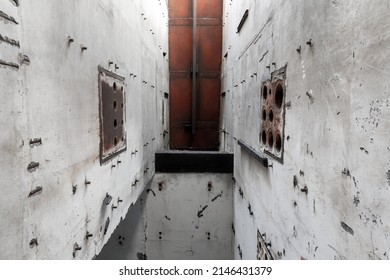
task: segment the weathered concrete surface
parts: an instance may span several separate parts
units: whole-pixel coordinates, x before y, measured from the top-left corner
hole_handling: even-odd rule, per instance
[[[232,224],[233,219],[232,174],[203,174],[187,173],[185,174],[156,174],[150,186],[147,187],[146,191],[137,204],[130,208],[128,215],[114,232],[113,237],[104,248],[97,259],[143,259],[141,258],[166,260],[213,259],[232,259],[232,241],[233,237]]]
[[[167,7],[165,1],[89,0],[78,1],[42,0],[38,1],[21,1],[19,7],[14,6],[11,1],[0,1],[0,34],[19,42],[21,47],[0,40],[0,60],[7,63],[0,63],[1,104],[0,135],[0,184],[2,195],[0,199],[0,259],[90,259],[101,250],[121,218],[125,216],[131,203],[135,202],[154,173],[154,152],[167,146],[168,137],[163,137],[163,131],[167,130],[168,100],[163,97],[168,90],[168,60],[162,54],[168,50]],[[100,130],[99,125],[98,65],[125,77],[126,109],[127,151],[102,166],[99,161]],[[109,206],[103,206],[103,200],[108,192],[113,198]],[[108,217],[110,221],[106,235],[102,234]],[[37,168],[27,169],[32,162],[40,164]],[[82,248],[73,255],[75,242]],[[36,145],[28,144],[35,139],[40,139]],[[94,235],[86,240],[87,231]],[[43,188],[35,194],[36,187]]]
[[[282,0],[272,1],[226,0],[224,6],[224,47],[222,92],[227,92],[222,101],[222,128],[227,132],[221,135],[222,149],[235,154],[235,188],[234,197],[236,238],[235,243],[235,258],[239,258],[239,244],[244,259],[256,259],[256,234],[258,228],[265,236],[266,242],[271,242],[271,250],[276,258],[293,259],[388,259],[390,252],[389,224],[390,218],[390,184],[389,180],[390,160],[389,124],[390,114],[390,51],[388,47],[390,40],[390,1],[288,1]],[[288,64],[287,69],[284,165],[270,159],[273,168],[266,169],[255,161],[238,146],[236,139],[241,140],[260,151],[259,132],[261,123],[260,102],[260,87],[262,82],[270,78],[271,72]],[[235,33],[245,9],[249,9],[249,15],[240,32]],[[250,203],[253,216],[247,211]],[[307,44],[311,38],[312,46]]]

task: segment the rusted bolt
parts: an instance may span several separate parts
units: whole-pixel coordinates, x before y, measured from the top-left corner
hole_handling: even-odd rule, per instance
[[[37,238],[33,238],[30,242],[29,245],[31,249],[39,245],[38,243],[38,239]]]
[[[69,45],[74,42],[74,39],[72,37],[68,36],[67,38],[68,44]]]
[[[82,45],[81,44],[81,49],[82,51],[86,51],[88,48],[86,46]]]
[[[269,65],[267,65],[266,68],[269,69],[272,67]]]
[[[115,168],[117,166],[113,164],[112,163],[111,168]]]
[[[30,147],[32,147],[42,145],[42,141],[41,138],[33,138],[35,139],[30,139],[29,143]]]
[[[112,210],[119,208],[116,206],[112,205],[111,209],[112,207]]]
[[[86,178],[84,184],[87,186],[91,184],[91,181],[88,181]]]
[[[298,179],[296,175],[294,175],[293,178],[293,184],[294,188],[298,186]]]
[[[253,216],[254,214],[251,207],[251,204],[248,204],[248,208],[250,216]]]
[[[124,201],[118,197],[118,201],[117,199],[118,203],[118,204]]]
[[[301,52],[302,47],[300,46],[295,50],[300,54]]]
[[[301,193],[302,192],[306,194],[308,194],[308,187],[306,186],[305,185],[303,189],[301,189]]]
[[[115,65],[115,69],[118,70],[119,68],[119,67],[116,63]]]
[[[77,243],[74,244],[73,257],[77,256],[76,255],[76,252],[82,250],[82,246],[81,248]]]
[[[308,45],[308,46],[313,47],[313,43],[311,38],[310,40],[305,43]]]
[[[92,234],[87,231],[85,239],[86,237],[87,241],[89,238],[93,237],[93,234]]]
[[[77,185],[73,185],[72,188],[72,192],[74,196],[77,190]]]
[[[42,193],[43,188],[40,186],[38,187],[37,187],[29,193],[28,197],[31,197]]]
[[[109,63],[109,66],[113,64],[113,61],[109,60],[108,65]]]
[[[140,181],[137,179],[136,178],[132,185],[133,186],[134,186]]]
[[[106,195],[103,201],[103,204],[107,206],[111,203],[112,199],[112,196],[107,193],[106,194]]]
[[[37,162],[31,162],[28,166],[27,168],[28,172],[32,173],[33,172],[37,170],[35,169],[38,169],[40,164]]]

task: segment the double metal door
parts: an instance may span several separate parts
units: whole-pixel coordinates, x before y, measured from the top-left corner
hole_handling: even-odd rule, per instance
[[[220,91],[220,74],[222,51],[222,0],[169,0],[169,40],[170,88],[170,144],[172,149],[197,150],[217,150],[219,146]]]

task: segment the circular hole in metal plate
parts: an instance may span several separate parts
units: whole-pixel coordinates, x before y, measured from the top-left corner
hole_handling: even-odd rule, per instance
[[[276,152],[280,152],[282,148],[282,141],[280,133],[277,133],[276,135],[275,144],[275,149],[278,151]]]
[[[271,130],[268,135],[268,144],[271,149],[274,145],[274,138],[273,133]]]
[[[277,84],[275,94],[275,105],[279,108],[281,108],[282,107],[284,95],[283,88],[282,84],[278,83],[280,84]]]
[[[274,118],[274,115],[272,110],[270,110],[269,114],[269,118],[270,122],[273,122]]]

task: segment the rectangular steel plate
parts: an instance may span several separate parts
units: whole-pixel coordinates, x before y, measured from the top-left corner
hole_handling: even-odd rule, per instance
[[[99,74],[99,102],[100,124],[100,160],[102,164],[126,150],[126,134],[125,125],[126,121],[125,112],[125,85],[124,78],[99,66],[98,68]]]

